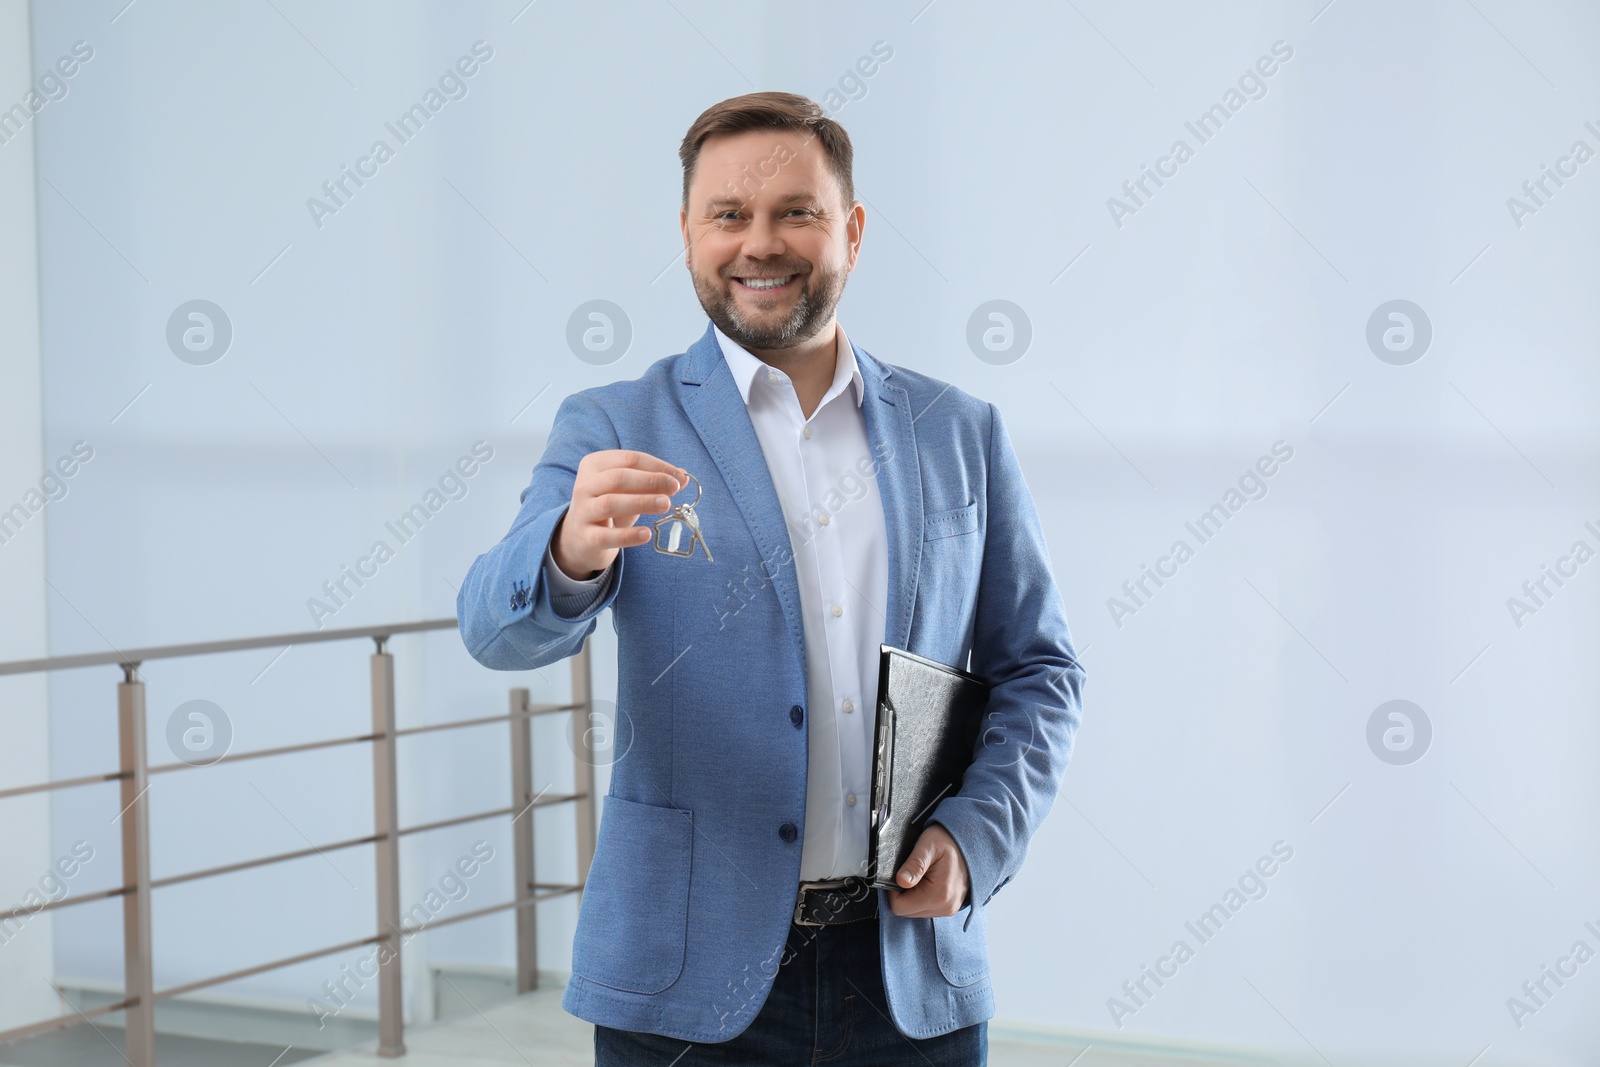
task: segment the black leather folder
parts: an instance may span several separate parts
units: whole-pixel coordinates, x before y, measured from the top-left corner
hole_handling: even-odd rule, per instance
[[[989,686],[977,675],[881,644],[871,798],[868,881],[875,887],[901,888],[893,878],[911,853],[927,819],[940,800],[959,791],[964,773],[973,761],[988,700]]]

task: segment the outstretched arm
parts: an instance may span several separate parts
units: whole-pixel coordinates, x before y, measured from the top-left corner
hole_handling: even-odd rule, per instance
[[[577,393],[563,401],[550,428],[550,437],[529,486],[522,491],[522,508],[500,543],[474,560],[456,600],[456,613],[467,650],[479,663],[497,670],[524,670],[558,661],[578,651],[595,626],[595,618],[615,600],[622,585],[622,551],[598,577],[598,590],[589,582],[550,582],[550,544],[571,505],[579,464],[587,454],[618,447],[618,436],[607,415],[593,399]]]

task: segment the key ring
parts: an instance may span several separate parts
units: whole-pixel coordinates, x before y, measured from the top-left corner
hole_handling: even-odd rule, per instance
[[[696,495],[694,500],[685,505],[678,505],[678,507],[686,507],[692,510],[700,501],[703,491],[701,484],[693,475],[685,471],[686,477],[693,482],[696,489]],[[676,507],[669,507],[669,511],[676,510]],[[669,506],[671,501],[669,496]]]

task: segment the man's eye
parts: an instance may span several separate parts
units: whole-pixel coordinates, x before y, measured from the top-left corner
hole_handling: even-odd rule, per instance
[[[734,209],[729,209],[712,216],[712,220],[718,222],[729,221],[740,217],[740,213]],[[792,216],[797,213],[803,217],[814,217],[816,213],[812,208],[789,208],[785,215]]]

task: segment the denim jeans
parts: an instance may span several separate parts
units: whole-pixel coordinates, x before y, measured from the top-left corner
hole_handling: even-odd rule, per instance
[[[915,1040],[901,1033],[890,1019],[882,980],[878,917],[830,926],[791,926],[787,948],[769,994],[753,1021],[734,1039],[718,1043],[691,1043],[680,1039],[601,1026],[595,1026],[595,1067],[699,1067],[712,1064],[745,1067],[801,1067],[824,1064],[842,1067],[987,1067],[987,1022],[982,1022],[935,1037]]]

